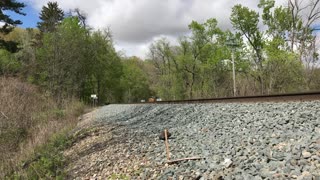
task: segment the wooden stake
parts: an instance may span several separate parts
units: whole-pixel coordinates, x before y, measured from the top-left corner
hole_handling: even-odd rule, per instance
[[[204,159],[200,157],[189,157],[191,158],[186,158],[178,159],[166,162],[169,164],[172,164],[187,160],[195,160]]]
[[[165,143],[166,149],[167,159],[169,162],[170,158],[170,153],[169,155],[170,151],[169,153],[169,147],[167,133],[167,129],[164,130],[165,138]]]

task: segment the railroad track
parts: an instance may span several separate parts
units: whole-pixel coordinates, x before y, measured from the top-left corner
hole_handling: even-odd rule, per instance
[[[279,102],[300,101],[307,101],[320,100],[320,91],[316,91],[318,92],[311,92],[295,93],[279,94],[267,95],[247,96],[228,97],[218,98],[199,99],[179,100],[161,101],[151,102],[147,102],[145,103],[166,104],[177,104],[198,103],[217,103],[238,102]]]

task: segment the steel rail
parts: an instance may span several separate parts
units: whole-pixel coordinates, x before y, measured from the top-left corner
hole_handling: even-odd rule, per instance
[[[303,92],[295,93],[277,94],[265,95],[243,96],[229,97],[211,98],[199,99],[177,100],[173,100],[159,101],[151,102],[137,103],[140,104],[146,104],[144,103],[153,104],[178,104],[199,103],[217,103],[238,102],[279,102],[300,101],[309,101],[320,100],[320,91],[315,91],[313,92]]]

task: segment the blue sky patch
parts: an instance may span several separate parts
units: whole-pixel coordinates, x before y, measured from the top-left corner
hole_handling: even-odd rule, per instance
[[[37,26],[37,22],[39,22],[40,21],[39,16],[39,12],[37,12],[34,8],[27,4],[25,8],[23,8],[22,12],[26,13],[26,16],[20,15],[11,11],[4,11],[5,14],[9,15],[12,19],[16,20],[20,20],[24,23],[21,25],[19,25],[19,27],[28,28],[35,28]]]

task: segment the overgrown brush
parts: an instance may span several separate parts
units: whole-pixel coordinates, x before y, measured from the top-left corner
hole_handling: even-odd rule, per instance
[[[68,136],[67,129],[63,131],[55,134],[48,140],[48,142],[35,148],[35,152],[31,155],[24,161],[22,163],[20,167],[16,168],[16,171],[7,176],[7,178],[14,179],[64,179],[66,175],[64,168],[66,164],[66,160],[63,155],[63,150],[69,147],[72,143],[72,137]]]
[[[62,106],[57,105],[50,95],[42,92],[35,86],[20,81],[14,78],[9,78],[1,77],[0,80],[0,163],[0,179],[20,169],[23,165],[21,162],[25,161],[31,158],[40,151],[44,152],[44,150],[40,150],[39,147],[50,150],[49,145],[45,145],[52,136],[64,130],[69,129],[75,126],[77,122],[77,117],[84,111],[84,105],[79,101],[72,99],[64,102]],[[51,159],[49,164],[57,162]],[[53,143],[55,140],[51,140]]]

